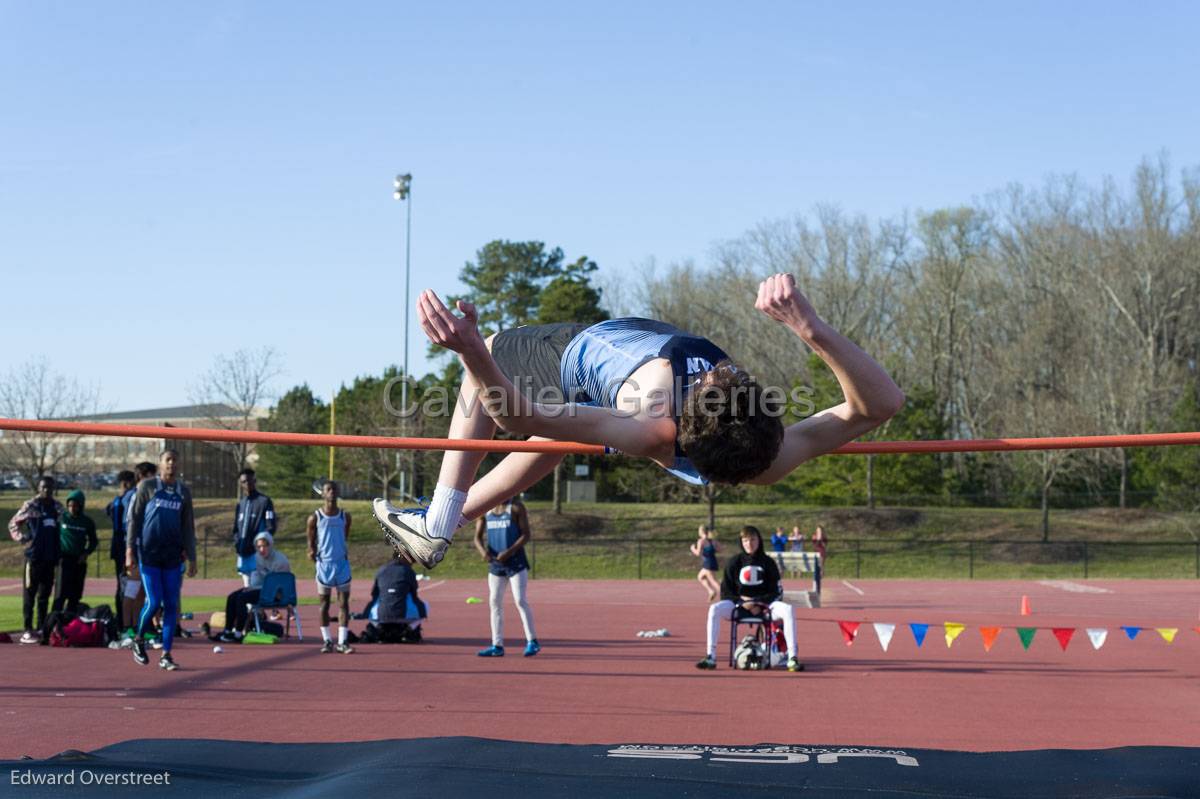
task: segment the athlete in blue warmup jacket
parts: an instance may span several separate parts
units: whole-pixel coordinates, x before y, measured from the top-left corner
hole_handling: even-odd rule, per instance
[[[162,608],[162,636],[163,652],[158,665],[166,671],[178,668],[171,654],[174,633],[177,624],[182,575],[181,566],[186,558],[188,577],[196,575],[196,555],[193,508],[190,493],[184,484],[176,478],[177,451],[168,448],[161,454],[158,476],[143,480],[139,485],[131,508],[126,551],[127,566],[130,570],[139,569],[147,597],[140,615],[132,648],[134,661],[144,666],[149,662],[145,647],[144,633],[157,611]]]

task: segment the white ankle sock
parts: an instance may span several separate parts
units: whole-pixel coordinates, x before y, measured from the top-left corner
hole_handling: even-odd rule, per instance
[[[432,501],[426,514],[426,524],[429,535],[438,538],[451,539],[462,517],[462,511],[467,498],[467,492],[458,490],[452,487],[439,484],[436,488]]]
[[[330,630],[329,626],[322,626],[320,630],[324,642],[331,642],[332,638],[331,637]]]
[[[338,643],[342,645],[346,643],[347,638],[348,628],[343,626],[339,626],[338,639]]]

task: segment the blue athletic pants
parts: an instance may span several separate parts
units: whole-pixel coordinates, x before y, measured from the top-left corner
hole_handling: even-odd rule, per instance
[[[165,568],[141,565],[142,582],[146,593],[145,603],[141,613],[136,635],[141,638],[153,617],[161,607],[163,611],[162,620],[162,640],[164,652],[170,652],[177,623],[179,603],[183,575],[179,567]]]

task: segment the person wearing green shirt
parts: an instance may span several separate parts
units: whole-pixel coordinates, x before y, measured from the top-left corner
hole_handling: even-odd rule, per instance
[[[68,494],[65,513],[60,516],[59,533],[60,557],[56,582],[56,591],[52,611],[65,610],[74,614],[83,595],[89,555],[96,550],[98,543],[94,521],[84,513],[85,495],[81,490],[75,489]]]

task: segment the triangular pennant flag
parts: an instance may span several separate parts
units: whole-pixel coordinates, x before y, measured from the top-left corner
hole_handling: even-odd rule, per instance
[[[838,624],[845,640],[847,646],[852,645],[855,639],[860,622],[854,621],[839,621]]]
[[[925,640],[929,625],[921,623],[908,623],[914,637],[917,646],[920,648]]]
[[[1057,639],[1063,651],[1066,651],[1069,643],[1075,631],[1075,628],[1052,628],[1052,632]]]
[[[1028,650],[1033,640],[1037,630],[1037,628],[1029,627],[1018,627],[1016,629],[1024,649]]]
[[[1001,629],[999,626],[980,627],[980,632],[983,642],[986,651],[990,651]]]
[[[1155,628],[1160,635],[1168,644],[1172,643],[1178,631],[1178,628]]]
[[[895,629],[895,625],[886,623],[875,623],[873,625],[883,651],[887,651]]]
[[[1095,650],[1100,649],[1105,643],[1108,632],[1106,628],[1087,628],[1087,633],[1092,644]]]
[[[965,625],[960,623],[944,622],[946,644],[949,649],[955,640],[962,632],[965,628]]]
[[[1140,627],[1122,626],[1121,628],[1126,634],[1129,640],[1134,640],[1137,636],[1141,629]]]

